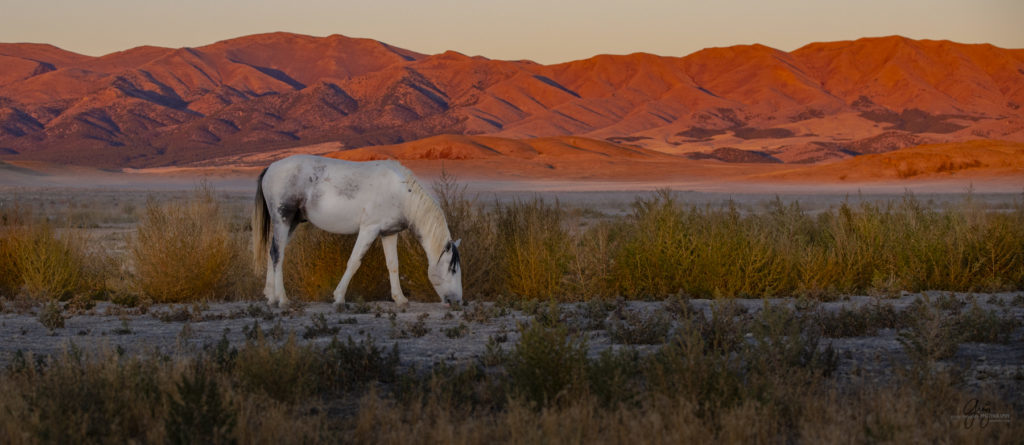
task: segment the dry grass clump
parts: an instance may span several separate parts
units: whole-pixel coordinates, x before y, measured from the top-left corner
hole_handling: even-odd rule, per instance
[[[343,274],[356,237],[333,234],[318,229],[308,224],[302,224],[297,228],[285,249],[283,271],[285,286],[290,298],[309,301],[322,301],[330,299],[334,290]],[[380,269],[385,265],[379,241],[375,241],[362,260],[362,264],[349,286],[346,297],[347,301],[362,298],[380,299],[389,295],[386,274]],[[374,272],[378,279],[374,279],[368,275]]]
[[[245,264],[250,254],[245,247],[243,235],[221,210],[213,190],[206,186],[199,186],[191,198],[183,202],[160,203],[155,201],[149,201],[139,223],[136,235],[129,240],[128,253],[131,270],[130,283],[139,292],[157,302],[186,302],[210,299],[233,299],[243,295],[251,295],[255,287],[254,277]]]
[[[344,272],[357,235],[342,235],[325,232],[309,224],[302,224],[295,231],[286,248],[284,259],[284,275],[286,287],[289,296],[300,300],[313,301],[331,300],[334,291]],[[390,299],[390,285],[384,256],[380,241],[376,239],[363,258],[360,266],[349,285],[346,295],[347,301]],[[405,295],[415,301],[436,301],[437,297],[427,278],[425,257],[422,248],[410,233],[402,232],[399,236],[398,246],[400,270],[400,282]]]
[[[465,185],[459,185],[454,177],[443,171],[439,180],[433,184],[432,188],[445,215],[453,239],[461,239],[460,250],[464,296],[466,302],[499,294],[505,289],[501,276],[502,258],[497,254],[499,236],[496,230],[494,213],[486,210],[474,199],[470,199],[467,195]]]

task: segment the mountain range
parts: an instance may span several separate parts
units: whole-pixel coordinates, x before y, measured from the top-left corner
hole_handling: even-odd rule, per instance
[[[194,48],[138,47],[94,58],[44,44],[0,43],[0,160],[37,160],[112,168],[183,165],[241,154],[329,142],[340,143],[345,149],[402,143],[439,135],[518,139],[578,136],[593,140],[602,156],[661,155],[740,162],[817,163],[923,144],[989,139],[1024,142],[1024,50],[946,41],[914,40],[897,36],[809,44],[789,53],[758,44],[706,49],[680,57],[646,54],[604,55],[553,65],[472,57],[451,51],[430,56],[372,40],[340,36],[316,37],[286,33],[244,36]],[[522,149],[508,141],[509,151]]]

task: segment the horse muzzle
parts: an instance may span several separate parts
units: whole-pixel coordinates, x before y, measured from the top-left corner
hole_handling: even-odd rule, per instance
[[[443,302],[451,306],[460,306],[464,304],[461,298],[454,295],[447,295],[443,298]]]

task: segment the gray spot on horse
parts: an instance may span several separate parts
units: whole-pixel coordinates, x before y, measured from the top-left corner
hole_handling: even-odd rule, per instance
[[[354,199],[356,195],[360,189],[360,184],[356,181],[352,179],[347,179],[341,184],[336,184],[335,188],[338,194],[350,199]]]

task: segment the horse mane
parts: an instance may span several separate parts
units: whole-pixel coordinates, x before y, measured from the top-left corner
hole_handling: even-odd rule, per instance
[[[429,246],[430,250],[427,255],[440,255],[452,238],[443,212],[436,200],[428,194],[411,173],[406,174],[405,182],[407,183],[410,194],[405,204],[405,213],[414,231],[420,238],[425,247]],[[438,258],[428,258],[429,261],[436,261]]]

